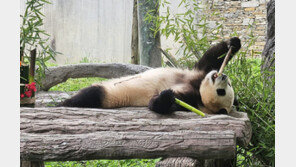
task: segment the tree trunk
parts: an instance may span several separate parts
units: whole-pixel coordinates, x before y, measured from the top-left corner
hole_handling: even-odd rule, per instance
[[[138,39],[138,16],[137,7],[138,9],[137,4],[137,0],[134,0],[133,11],[133,16],[132,29],[132,33],[131,50],[131,63],[134,64],[139,64],[140,60],[139,62],[139,56]]]
[[[149,14],[154,15],[152,16],[157,17],[159,14],[158,10],[159,6],[158,1],[152,0],[138,0],[138,18],[139,40],[139,46],[140,64],[143,65],[151,67],[160,67],[161,65],[161,53],[159,49],[160,45],[160,36],[159,31],[154,37],[154,31],[150,29],[155,29],[155,25],[153,23],[146,20],[144,19],[148,11],[155,10]]]
[[[261,70],[263,74],[264,80],[264,85],[268,86],[268,85],[272,84],[274,90],[274,81],[275,61],[275,2],[274,0],[270,0],[267,4],[267,22],[268,22],[267,26],[267,30],[266,43],[264,49],[262,53],[262,57],[263,63],[261,67]],[[268,71],[273,73],[270,74],[265,72],[263,71]]]
[[[29,83],[35,82],[34,81],[35,72],[36,56],[36,48],[30,51],[30,62],[29,77]]]

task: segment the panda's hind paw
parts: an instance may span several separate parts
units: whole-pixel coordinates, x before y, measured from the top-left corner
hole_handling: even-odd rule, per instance
[[[237,37],[232,37],[229,41],[229,47],[233,47],[233,52],[237,52],[241,47],[241,42],[239,38]]]

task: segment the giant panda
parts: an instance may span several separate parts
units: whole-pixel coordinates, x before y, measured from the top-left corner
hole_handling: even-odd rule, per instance
[[[223,55],[227,53],[230,47],[232,47],[232,51],[228,62],[241,47],[240,39],[236,37],[233,37],[210,47],[195,65],[193,70],[173,68],[158,68],[149,70],[139,74],[110,80],[92,85],[79,91],[76,95],[62,102],[59,106],[93,108],[113,108],[137,106],[148,106],[149,109],[160,114],[171,114],[175,111],[186,111],[186,109],[180,106],[175,103],[175,97],[195,107],[208,114],[226,114],[230,112],[234,101],[234,92],[229,79],[225,74],[218,76],[217,73],[225,58]]]

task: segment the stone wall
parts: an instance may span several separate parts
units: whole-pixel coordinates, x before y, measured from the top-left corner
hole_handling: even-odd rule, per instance
[[[269,0],[253,0],[249,1],[245,0],[201,0],[200,2],[203,9],[205,9],[208,14],[208,23],[211,28],[215,28],[216,23],[223,23],[223,38],[228,37],[236,31],[238,35],[242,40],[242,44],[247,43],[251,39],[249,36],[252,32],[255,37],[254,44],[250,49],[253,49],[256,56],[259,56],[263,50],[266,40],[265,38],[266,34],[266,28],[267,24],[266,17],[266,5]],[[211,15],[213,12],[217,12],[217,15]]]

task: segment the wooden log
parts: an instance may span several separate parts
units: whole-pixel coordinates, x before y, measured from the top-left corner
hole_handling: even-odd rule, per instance
[[[156,28],[152,21],[145,20],[146,15],[148,12],[155,17],[159,16],[158,15],[158,12],[159,2],[154,0],[149,1],[145,0],[138,0],[137,7],[138,5],[138,18],[139,46],[140,64],[143,65],[151,67],[160,67],[161,65],[161,53],[158,47],[160,47],[160,35],[158,31],[155,36],[153,32],[155,31],[151,30]]]
[[[157,162],[155,167],[203,167],[202,163],[196,159],[195,159],[188,157],[169,157],[171,158],[166,158],[158,162]]]
[[[45,72],[45,78],[42,79],[41,84],[42,82],[41,89],[46,91],[50,89],[51,87],[63,82],[70,78],[96,77],[109,78],[116,78],[124,76],[131,75],[143,72],[151,68],[148,67],[139,65],[129,64],[122,64],[118,63],[106,64],[84,63],[83,64],[67,65],[55,67],[49,67]]]
[[[248,145],[251,137],[251,125],[246,113],[240,112],[232,112],[231,116],[225,115],[209,115],[203,118],[192,112],[177,112],[173,115],[167,116],[158,115],[144,107],[140,108],[103,109],[91,109],[54,107],[52,108],[21,108],[21,131],[27,133],[34,133],[38,132],[54,134],[55,133],[64,133],[66,132],[71,134],[80,133],[90,133],[100,131],[156,131],[171,132],[179,130],[211,131],[225,131],[230,130],[235,132],[237,139],[237,143],[242,146]]]
[[[35,107],[51,107],[56,106],[62,101],[69,98],[78,92],[76,91],[67,92],[59,91],[37,91],[35,98],[36,97],[35,103]]]
[[[230,131],[213,131],[209,132],[195,131],[154,132],[136,131],[99,131],[101,132],[69,134],[53,134],[36,132],[36,134],[32,133],[21,133],[21,159],[25,160],[36,161],[82,160],[103,159],[120,159],[143,158],[173,157],[186,156],[205,158],[213,157],[214,158],[233,158],[235,155],[235,149],[236,145],[234,132]]]
[[[171,116],[162,116],[151,112],[146,108],[126,108],[109,110],[99,109],[65,108],[21,108],[21,159],[33,161],[60,160],[113,159],[140,158],[175,157],[190,157],[202,159],[230,159],[235,157],[236,140],[248,141],[250,129],[246,124],[248,120],[245,113],[234,113],[235,117],[223,115],[210,115],[205,118],[202,118],[194,113],[188,112],[177,112]]]

